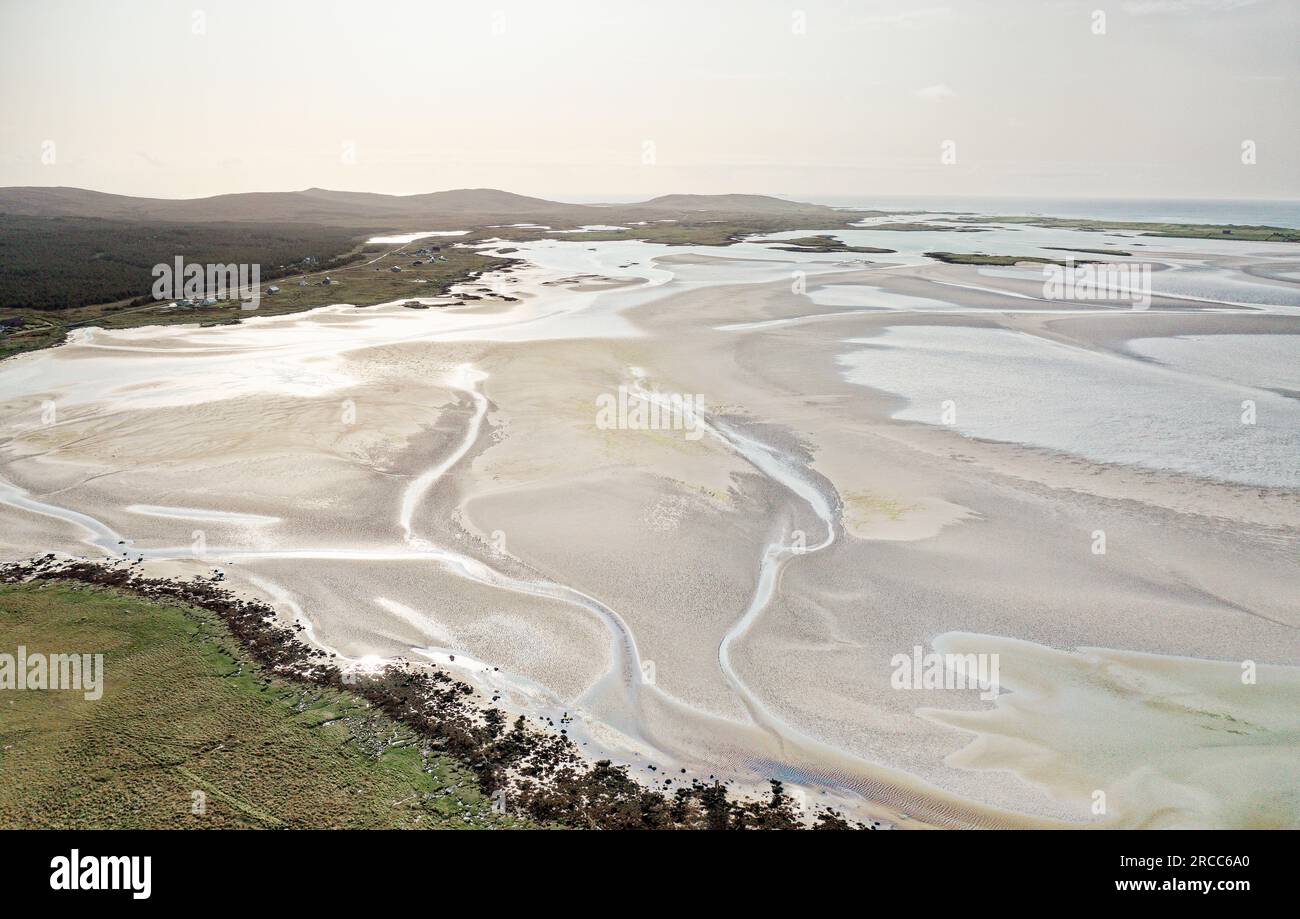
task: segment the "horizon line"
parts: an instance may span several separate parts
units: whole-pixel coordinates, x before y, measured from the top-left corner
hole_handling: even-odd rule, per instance
[[[764,191],[699,192],[683,191],[664,192],[647,196],[643,193],[621,192],[573,192],[551,195],[529,194],[492,186],[468,186],[399,193],[314,186],[291,188],[230,191],[189,197],[131,194],[75,185],[27,185],[0,185],[0,192],[15,189],[63,189],[147,200],[178,201],[199,201],[228,196],[264,194],[291,194],[315,191],[349,194],[365,194],[393,198],[404,198],[458,191],[480,191],[499,192],[564,204],[636,203],[674,195],[688,195],[696,197],[722,197],[736,195],[768,197],[800,203],[822,203],[817,200],[833,197],[872,198],[923,198],[941,200],[980,199],[1086,201],[1196,201],[1300,203],[1300,197],[1264,196],[1198,196],[1158,195],[1144,196],[1122,195],[1105,196],[1068,194],[1040,194],[1036,195],[988,193],[876,192],[797,193]],[[587,200],[564,200],[576,196]]]

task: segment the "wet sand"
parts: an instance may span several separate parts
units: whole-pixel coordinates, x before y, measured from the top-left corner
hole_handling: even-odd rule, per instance
[[[582,741],[652,777],[650,763],[755,786],[776,775],[811,799],[900,826],[1295,826],[1298,680],[1300,616],[1294,602],[1300,507],[1295,491],[1211,481],[1176,472],[1093,462],[1051,450],[964,437],[949,428],[895,420],[902,398],[849,382],[838,360],[860,340],[903,326],[1004,328],[1135,361],[1124,343],[1156,335],[1300,333],[1300,314],[1155,297],[1148,312],[1036,301],[1032,284],[957,266],[796,255],[751,246],[684,252],[662,247],[570,243],[519,247],[538,267],[474,283],[520,299],[446,311],[330,308],[223,329],[171,328],[89,333],[64,347],[0,364],[0,477],[27,496],[0,506],[0,555],[16,559],[51,550],[81,554],[144,553],[151,568],[225,571],[232,583],[309,622],[313,640],[350,658],[457,656],[466,670],[497,681],[515,710],[572,712]],[[993,705],[971,689],[893,689],[891,659],[918,647],[999,654],[1004,693]],[[699,395],[695,430],[602,427],[596,405],[619,391]],[[1248,726],[1201,743],[1205,724]],[[1240,683],[1243,660],[1259,664],[1257,684]],[[1209,255],[1235,270],[1261,259]],[[1106,790],[1106,813],[1093,812],[1093,791]],[[1097,530],[1106,532],[1106,554],[1092,551]],[[1245,781],[1221,778],[1239,762]],[[1167,756],[1147,755],[1156,736]]]

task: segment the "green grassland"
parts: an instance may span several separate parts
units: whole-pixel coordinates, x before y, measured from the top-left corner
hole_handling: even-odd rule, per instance
[[[757,243],[774,244],[773,247],[782,251],[803,252],[876,254],[889,254],[897,251],[893,249],[850,245],[832,235],[821,234],[785,240],[767,239],[750,240]]]
[[[594,241],[636,240],[667,245],[728,246],[756,235],[795,230],[821,230],[850,229],[853,222],[876,212],[846,212],[841,216],[786,214],[775,216],[739,216],[722,219],[702,219],[680,218],[671,222],[655,221],[621,230],[604,230],[559,234],[550,231],[531,228],[488,229],[475,234],[470,238],[507,234],[512,241],[552,238],[575,242]]]
[[[0,690],[0,827],[116,828],[121,827],[338,827],[453,828],[502,825],[473,778],[447,757],[430,754],[411,732],[344,691],[269,678],[247,658],[216,615],[170,602],[147,600],[105,588],[54,581],[0,585],[0,650],[13,655],[18,645],[47,653],[104,653],[104,696],[89,702],[77,691]],[[205,793],[206,814],[192,813],[195,790]]]
[[[894,222],[880,223],[858,228],[857,229],[902,232],[987,232],[987,228],[959,226],[951,224],[905,221],[901,222]]]
[[[1019,263],[1051,264],[1062,265],[1068,264],[1064,260],[1032,256],[1018,256],[994,255],[979,253],[958,253],[937,251],[924,253],[926,257],[949,264],[983,266],[1013,266]],[[1085,264],[1084,260],[1076,260],[1073,264]]]
[[[1300,229],[1266,226],[1187,224],[1156,222],[1131,222],[1027,216],[964,216],[959,218],[940,218],[962,223],[1026,224],[1046,228],[1076,229],[1081,231],[1100,232],[1111,230],[1131,231],[1143,236],[1178,238],[1221,238],[1256,241],[1300,242]]]
[[[796,229],[827,229],[841,219],[799,214],[655,222],[622,230],[561,234],[529,227],[479,228],[460,238],[430,238],[403,245],[367,245],[364,240],[392,228],[334,228],[311,225],[264,225],[215,224],[148,226],[132,222],[84,218],[29,218],[6,215],[0,221],[0,358],[60,344],[70,330],[87,326],[114,328],[180,324],[231,324],[253,316],[280,315],[341,302],[363,307],[405,298],[442,296],[453,285],[511,263],[454,244],[483,242],[504,235],[521,242],[553,237],[579,243],[586,241],[639,240],[668,245],[730,245],[752,235]],[[189,262],[262,264],[262,295],[257,311],[245,310],[238,301],[223,301],[212,307],[169,309],[170,301],[155,301],[150,295],[152,265],[171,262],[179,252]],[[425,246],[439,246],[435,259],[419,258],[412,253]],[[846,211],[841,222],[846,227],[864,213]],[[818,251],[888,251],[848,247]],[[309,255],[316,261],[304,269],[301,261]],[[266,291],[273,284],[281,289],[273,295]],[[321,284],[327,276],[338,283]]]
[[[365,239],[393,227],[343,228],[304,224],[242,224],[150,225],[127,221],[86,218],[30,218],[7,215],[0,222],[0,358],[61,343],[70,330],[86,326],[114,328],[177,324],[228,324],[254,316],[278,315],[341,302],[361,307],[408,298],[443,296],[454,285],[510,263],[455,244],[484,242],[504,237],[522,242],[552,237],[574,243],[639,239],[656,244],[725,246],[777,232],[796,230],[822,231],[846,228],[877,211],[846,211],[837,213],[729,214],[706,217],[683,212],[677,218],[639,222],[624,229],[557,234],[554,229],[480,226],[463,237],[427,239],[400,246],[366,245]],[[262,298],[255,312],[232,300],[215,306],[174,309],[149,297],[152,264],[171,261],[179,252],[190,262],[253,263],[262,265]],[[982,232],[992,223],[1020,224],[1091,231],[1126,230],[1145,236],[1241,239],[1255,241],[1300,241],[1300,231],[1285,228],[1112,222],[1026,216],[965,216],[883,224],[859,229]],[[793,252],[887,254],[892,250],[846,244],[825,234],[777,241]],[[926,255],[952,264],[998,265],[1055,260],[970,253],[935,252]],[[438,245],[436,257],[416,259],[415,249]],[[273,284],[281,289],[273,295],[266,290]],[[323,285],[326,275],[338,283]]]
[[[178,255],[192,262],[261,264],[263,280],[292,270],[290,266],[309,256],[320,263],[353,249],[365,236],[365,231],[308,224],[247,224],[237,223],[175,224],[65,217],[42,218],[0,214],[0,307],[9,310],[25,309],[58,312],[149,295],[154,280],[151,269],[157,263],[171,264]]]
[[[151,325],[235,323],[249,317],[279,315],[337,303],[367,306],[408,297],[432,297],[444,294],[450,286],[481,272],[504,266],[509,260],[487,257],[474,251],[442,245],[439,260],[416,259],[409,252],[427,243],[369,246],[357,238],[340,242],[350,249],[319,260],[328,266],[309,270],[274,268],[269,279],[264,267],[259,308],[247,311],[239,301],[219,301],[215,306],[168,310],[171,301],[157,301],[148,297],[55,310],[0,307],[0,324],[11,324],[0,336],[0,358],[61,343],[72,328],[93,326],[111,329]],[[281,289],[273,295],[267,291],[273,284]],[[327,285],[322,283],[327,276],[338,283]],[[231,261],[224,255],[215,257],[214,261]],[[393,266],[402,267],[401,274],[390,271]],[[187,261],[201,261],[187,254]]]
[[[1060,246],[1042,246],[1044,250],[1086,253],[1118,257],[1131,257],[1134,253],[1117,249],[1103,249]]]

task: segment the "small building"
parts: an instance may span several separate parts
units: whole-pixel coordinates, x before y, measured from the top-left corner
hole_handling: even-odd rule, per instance
[[[267,293],[272,294],[278,293],[280,290],[279,286],[272,285],[267,288]]]
[[[398,266],[392,266],[389,271],[393,273],[398,273],[402,272],[402,268]]]

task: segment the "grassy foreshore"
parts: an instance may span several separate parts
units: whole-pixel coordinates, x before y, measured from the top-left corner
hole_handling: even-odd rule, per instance
[[[250,317],[282,315],[337,303],[349,303],[360,307],[406,298],[444,296],[453,285],[471,280],[485,271],[506,266],[508,261],[444,243],[437,260],[419,259],[409,253],[426,242],[401,246],[360,244],[329,260],[329,267],[311,269],[263,281],[257,310],[246,310],[238,300],[219,301],[215,306],[172,309],[170,300],[134,299],[64,310],[0,309],[0,322],[15,323],[0,339],[0,358],[60,344],[73,329],[91,326],[111,329],[183,324],[233,324]],[[274,293],[268,292],[272,285],[280,289]],[[401,273],[390,270],[400,266]]]
[[[669,791],[647,788],[629,777],[626,767],[584,761],[569,738],[507,716],[445,670],[392,664],[377,673],[345,675],[328,654],[308,646],[264,604],[235,597],[215,578],[184,581],[145,578],[123,563],[69,562],[46,558],[0,568],[0,648],[63,653],[103,652],[105,673],[103,698],[91,701],[72,691],[12,691],[0,735],[0,827],[521,827],[740,829],[849,828],[853,825],[831,809],[802,815],[777,781],[766,799],[739,802],[719,783],[692,782]]]
[[[832,235],[821,234],[785,240],[761,239],[752,240],[752,242],[769,244],[781,251],[828,253],[890,254],[897,250],[885,248],[850,245]]]
[[[232,324],[253,316],[274,316],[342,302],[360,307],[401,299],[444,296],[452,286],[509,263],[456,244],[473,244],[504,237],[520,241],[554,238],[577,242],[636,240],[666,245],[724,246],[778,232],[808,230],[943,231],[977,233],[996,223],[1096,231],[1117,230],[1144,236],[1300,242],[1300,230],[1276,227],[1123,222],[1039,217],[965,215],[880,224],[854,227],[863,217],[884,216],[880,211],[691,216],[639,221],[613,229],[573,232],[574,226],[487,226],[467,220],[464,237],[436,237],[404,245],[369,245],[364,240],[379,231],[311,228],[299,248],[333,243],[337,250],[308,266],[266,265],[257,311],[245,310],[238,301],[223,301],[214,306],[177,309],[147,296],[147,271],[138,296],[59,309],[0,305],[0,358],[60,344],[72,329],[90,326],[117,328],[180,324]],[[266,260],[248,251],[263,235],[235,241],[214,235],[216,224],[175,230],[183,235],[158,250],[186,249],[186,233],[198,232],[208,243],[211,261]],[[100,236],[90,240],[94,261],[117,264],[130,260],[143,272],[142,242],[127,235],[120,244],[132,246],[126,254],[115,251],[122,233],[116,223],[101,221]],[[762,240],[786,251],[889,255],[893,249],[850,245],[825,233],[786,240]],[[1041,258],[935,252],[928,257],[954,264],[991,265],[1054,261]],[[279,261],[289,242],[263,229],[266,257]],[[411,252],[425,246],[438,246],[436,258],[416,258]],[[114,291],[125,282],[114,274]]]
[[[939,218],[962,224],[1024,224],[1047,228],[1073,229],[1090,232],[1113,230],[1132,232],[1142,236],[1176,238],[1204,238],[1280,242],[1300,242],[1300,230],[1285,227],[1170,223],[1166,222],[1141,222],[1031,216],[1002,216],[964,215],[956,218]]]
[[[506,267],[511,260],[488,256],[457,243],[478,243],[503,236],[522,241],[550,238],[578,241],[640,240],[668,245],[703,245],[728,246],[756,234],[808,228],[826,229],[829,222],[825,216],[781,215],[748,219],[659,221],[625,229],[566,233],[534,227],[478,227],[460,237],[433,237],[402,245],[365,243],[365,237],[379,233],[371,230],[347,240],[348,248],[303,269],[265,268],[257,310],[245,310],[238,300],[222,301],[213,306],[173,309],[169,300],[157,301],[148,296],[149,274],[143,270],[138,296],[61,309],[0,305],[0,358],[62,344],[70,330],[91,326],[111,329],[180,324],[234,324],[250,317],[281,315],[339,303],[364,307],[405,298],[444,296],[452,286],[469,281],[487,271]],[[190,261],[232,262],[238,260],[215,249],[209,256],[188,256]],[[99,245],[110,251],[116,231],[109,227]],[[439,247],[433,258],[415,256],[413,252],[427,246]],[[841,221],[844,228],[867,212],[847,212]],[[828,246],[817,251],[890,251]],[[262,261],[241,249],[242,260]],[[159,248],[158,252],[175,250],[177,244]]]
[[[1071,263],[1066,260],[1033,256],[1016,256],[994,255],[982,253],[960,253],[936,251],[924,253],[926,257],[948,264],[978,266],[1013,266],[1020,263],[1067,265]],[[1088,264],[1087,260],[1075,259],[1071,264]],[[1116,252],[1116,256],[1128,254]]]
[[[494,825],[510,821],[494,813],[472,775],[449,756],[428,751],[414,732],[352,694],[330,686],[289,681],[258,665],[220,617],[201,607],[73,580],[0,584],[0,648],[13,655],[17,646],[47,653],[102,652],[106,660],[103,698],[89,701],[76,691],[8,691],[0,734],[0,827],[111,828],[351,827],[448,828]]]

